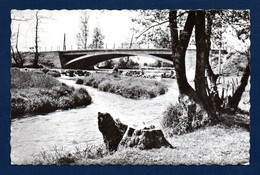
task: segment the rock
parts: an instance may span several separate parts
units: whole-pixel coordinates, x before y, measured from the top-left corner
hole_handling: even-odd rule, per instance
[[[119,119],[114,120],[112,117],[109,113],[100,113],[99,111],[98,116],[98,124],[100,132],[103,134],[103,138],[107,148],[110,151],[116,151],[118,148],[118,146],[123,147],[136,147],[142,149],[150,149],[155,148],[168,147],[173,148],[171,144],[166,140],[162,131],[157,129],[156,130],[154,126],[147,127],[142,129],[138,129],[138,130],[121,123]]]
[[[98,116],[98,126],[100,131],[103,135],[103,138],[106,146],[109,151],[116,151],[121,140],[124,134],[127,129],[127,125],[122,124],[120,121],[121,120],[114,120],[109,113],[100,113],[99,111]]]
[[[173,148],[173,146],[166,140],[162,131],[157,129],[145,129],[135,130],[134,128],[128,127],[128,128],[119,145],[121,146],[119,147],[135,147],[143,150],[146,149],[151,149],[155,148],[168,147]]]

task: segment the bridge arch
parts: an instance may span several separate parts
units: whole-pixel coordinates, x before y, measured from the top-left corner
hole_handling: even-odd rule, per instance
[[[87,67],[91,67],[98,63],[108,60],[122,57],[131,56],[135,56],[146,57],[161,61],[166,62],[172,64],[171,54],[167,53],[151,53],[153,54],[141,53],[125,52],[120,52],[116,51],[118,52],[112,52],[108,53],[106,52],[102,53],[99,52],[88,54],[83,55],[76,58],[72,59],[64,64],[64,68],[70,68],[79,69],[83,69]]]

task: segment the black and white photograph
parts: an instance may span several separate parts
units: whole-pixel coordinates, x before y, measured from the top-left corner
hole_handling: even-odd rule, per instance
[[[143,10],[92,10],[88,9],[82,10],[20,10],[12,9],[10,13],[11,22],[10,51],[11,94],[10,155],[11,165],[68,165],[72,166],[83,165],[183,165],[250,165],[250,36],[251,32],[250,21],[250,10],[229,9],[191,10],[187,9]]]

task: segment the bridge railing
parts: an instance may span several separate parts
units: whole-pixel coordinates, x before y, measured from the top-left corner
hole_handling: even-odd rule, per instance
[[[58,51],[69,51],[84,50],[88,50],[107,49],[163,49],[163,47],[157,48],[159,47],[154,47],[154,45],[150,44],[146,44],[132,43],[133,44],[127,43],[106,43],[100,48],[89,46],[85,47],[87,48],[76,46],[78,45],[66,45],[65,47],[63,46],[39,46],[38,48],[39,52]],[[196,49],[196,46],[194,45],[189,45],[188,49]],[[211,49],[214,50],[218,50],[220,49],[213,46]],[[34,47],[30,47],[29,50],[33,52],[35,48]],[[224,50],[226,49],[222,49],[220,50]],[[166,47],[169,48],[171,47]]]
[[[157,47],[155,47],[151,44],[147,44],[145,45],[143,44],[141,45],[137,43],[131,43],[133,44],[125,43],[106,43],[101,47],[97,47],[87,46],[86,48],[77,46],[78,45],[66,45],[65,47],[63,46],[39,46],[38,49],[40,52],[57,51],[69,51],[84,50],[88,50],[105,49],[161,49]],[[29,49],[30,51],[34,51],[35,48],[34,47],[30,47]],[[162,46],[161,48],[163,48]]]

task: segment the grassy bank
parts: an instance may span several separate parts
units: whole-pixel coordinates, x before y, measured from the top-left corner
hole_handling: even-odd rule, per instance
[[[160,95],[164,94],[168,90],[167,89],[166,85],[162,84],[162,83],[155,80],[151,80],[140,78],[136,78],[123,76],[115,74],[98,73],[94,73],[92,74],[86,78],[81,80],[79,78],[77,81],[78,83],[83,84],[97,88],[102,91],[109,92],[121,95],[127,98],[138,99],[149,98],[153,98]]]
[[[161,165],[178,165],[182,164],[189,165],[201,165],[206,164],[210,165],[214,164],[225,165],[229,164],[236,165],[240,164],[245,165],[249,164],[249,153],[250,147],[249,136],[249,132],[239,127],[226,127],[222,125],[215,125],[197,130],[191,133],[180,135],[175,135],[168,139],[175,148],[174,149],[168,148],[164,148],[148,150],[141,150],[134,148],[121,149],[113,154],[108,154],[102,146],[88,147],[83,150],[76,149],[70,153],[59,150],[56,151],[55,155],[51,155],[46,152],[42,152],[42,154],[35,158],[35,162],[32,164],[64,164],[79,165],[102,164],[111,164],[115,165],[118,164],[125,165],[129,164],[134,165],[150,165],[154,164]]]
[[[91,104],[91,98],[88,93],[85,89],[75,89],[64,84],[52,77],[44,74],[33,72],[24,72],[18,69],[11,69],[11,118],[17,118],[25,116],[25,115],[40,114],[51,112],[57,109],[66,109]]]

